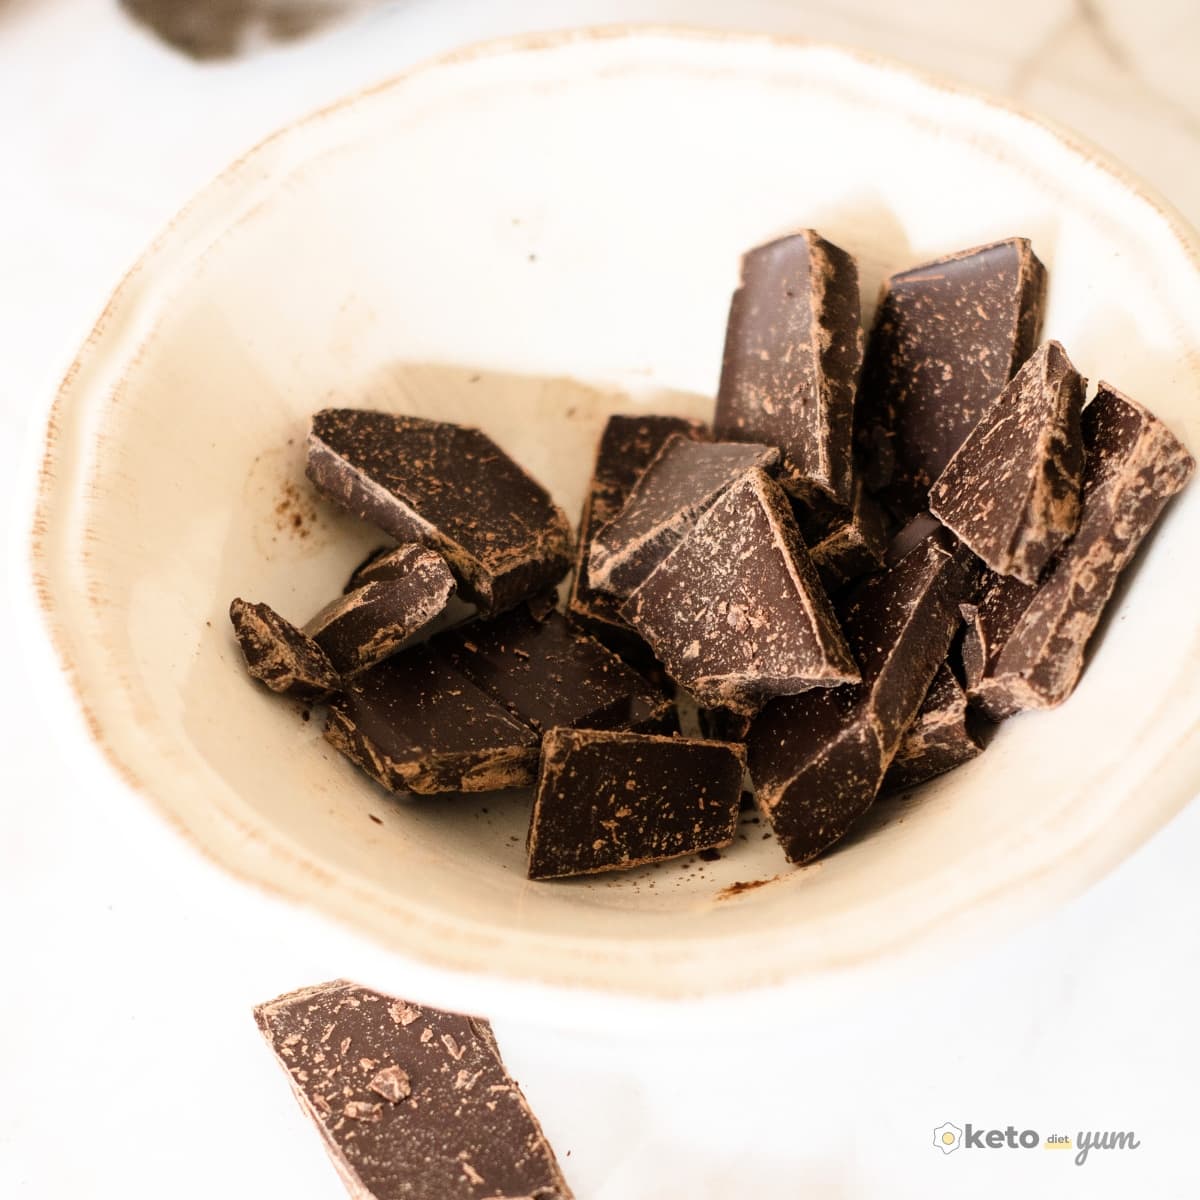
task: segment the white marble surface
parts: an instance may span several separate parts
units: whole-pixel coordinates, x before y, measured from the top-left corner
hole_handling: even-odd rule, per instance
[[[703,1047],[648,1045],[638,1039],[574,1039],[505,1023],[497,1032],[583,1200],[811,1196],[835,1198],[990,1196],[1191,1197],[1200,1190],[1191,1129],[1200,1059],[1194,1019],[1200,997],[1200,809],[1195,805],[1090,893],[1031,929],[887,995],[867,996],[824,1028],[732,1029]],[[197,67],[146,38],[100,0],[0,0],[0,512],[13,511],[14,466],[40,426],[54,383],[118,275],[175,209],[229,159],[283,121],[425,56],[468,41],[529,29],[632,20],[760,28],[853,43],[1021,100],[1102,144],[1200,224],[1200,6],[1192,0],[1012,0],[1001,6],[942,0],[897,5],[876,0],[575,0],[409,0],[305,45],[235,63]],[[313,979],[304,947],[207,902],[217,889],[207,866],[163,872],[154,852],[168,835],[102,777],[82,777],[27,703],[12,660],[0,703],[0,928],[6,984],[0,1004],[0,1197],[336,1198],[342,1190],[247,1017],[251,1003]],[[940,1155],[930,1145],[933,1127],[944,1121],[1069,1133],[1088,1128],[1136,1130],[1140,1149],[1093,1155],[1085,1167],[1039,1150]]]

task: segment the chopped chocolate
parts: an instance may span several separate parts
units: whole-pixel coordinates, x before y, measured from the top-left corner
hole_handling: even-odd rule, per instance
[[[436,637],[434,644],[453,666],[517,718],[541,734],[555,726],[601,729],[634,729],[663,732],[674,711],[672,701],[653,689],[640,675],[600,643],[574,627],[556,611],[539,620],[521,606],[491,621],[477,621]]]
[[[757,468],[727,490],[700,519],[689,534],[627,601],[621,612],[646,639],[677,683],[688,689],[701,705],[753,713],[766,698],[858,680],[859,676],[781,488]]]
[[[929,492],[930,511],[994,571],[1035,584],[1051,557],[1074,532],[1078,524],[1084,455],[1080,419],[1086,385],[1058,342],[1049,341],[1025,363],[961,445]]]
[[[362,672],[396,652],[410,638],[443,611],[455,589],[454,579],[442,558],[434,552],[412,543],[388,554],[391,574],[381,576],[332,602],[308,622],[304,631],[319,644],[344,679]]]
[[[966,693],[948,666],[944,664],[938,671],[915,720],[906,733],[884,779],[881,792],[885,793],[914,787],[956,767],[980,754],[984,747],[970,727]]]
[[[558,581],[570,566],[570,535],[567,520],[543,488],[481,431],[448,423],[368,411],[329,408],[315,415],[308,441],[308,476],[323,493],[400,541],[416,541],[441,553],[455,573],[466,596],[486,612],[498,612]]]
[[[750,770],[760,804],[790,861],[808,862],[838,841],[871,806],[907,729],[915,719],[959,625],[958,606],[972,583],[958,558],[928,539],[889,570],[860,582],[839,607],[844,632],[862,673],[862,683],[773,700],[754,721],[748,740]]]
[[[773,468],[778,462],[779,452],[771,447],[750,444],[698,442],[672,434],[634,486],[622,511],[611,521],[598,530],[590,550],[588,572],[590,585],[618,596],[629,596],[686,536],[699,518],[729,486],[756,467]]]
[[[588,561],[591,544],[596,532],[615,517],[623,507],[638,478],[658,453],[667,437],[676,434],[698,441],[707,437],[703,422],[678,417],[647,415],[618,415],[609,417],[599,444],[589,493],[585,503],[578,533],[575,571],[567,610],[601,638],[614,634],[623,641],[632,635],[619,612],[619,600],[592,587],[588,578]]]
[[[881,494],[903,520],[924,507],[926,491],[1038,342],[1045,299],[1045,269],[1024,238],[1016,238],[958,253],[894,275],[886,282],[867,349],[859,411],[858,441],[869,467],[868,487]]]
[[[884,560],[886,566],[890,567],[895,565],[913,549],[927,539],[934,538],[943,549],[952,550],[957,544],[956,540],[934,516],[927,512],[921,512],[914,516],[894,534],[887,548]]]
[[[827,591],[832,594],[859,578],[881,569],[888,543],[886,517],[879,505],[867,492],[862,480],[855,480],[853,502],[848,516],[808,547],[810,556]]]
[[[324,737],[372,778],[393,792],[437,793],[451,791],[483,791],[526,786],[536,778],[538,736],[457,671],[442,656],[422,645],[396,655],[354,678],[331,706]]]
[[[340,677],[326,654],[316,642],[265,604],[248,602],[236,597],[230,604],[230,618],[249,674],[273,691],[292,698],[309,702],[322,700],[341,687]]]
[[[727,847],[734,838],[746,755],[741,745],[625,732],[554,729],[546,734],[528,841],[530,879],[546,879],[633,867],[705,849]]]
[[[752,722],[752,716],[723,707],[700,708],[697,715],[701,732],[706,738],[728,742],[745,742]]]
[[[570,1200],[572,1195],[539,1124],[515,1081],[506,1072],[490,1025],[483,1020],[412,1005],[340,980],[284,995],[255,1009],[255,1020],[287,1075],[302,1109],[315,1124],[347,1190],[361,1200]]]
[[[392,579],[407,573],[412,547],[419,544],[409,542],[396,547],[377,547],[355,568],[343,589],[343,593],[347,594],[373,582]]]
[[[852,449],[854,405],[864,353],[857,270],[853,257],[808,229],[752,249],[742,258],[741,281],[731,303],[714,425],[717,438],[774,445],[781,450],[780,482],[786,490],[800,498],[818,491],[849,509],[853,501]]]
[[[1083,671],[1085,650],[1121,573],[1159,517],[1168,500],[1186,484],[1196,464],[1174,435],[1146,409],[1101,381],[1096,398],[1084,409],[1082,421],[1086,458],[1078,532],[1052,562],[1040,586],[1033,587],[1012,577],[992,576],[978,604],[963,606],[968,625],[963,651],[969,697],[992,719],[999,720],[1025,709],[1056,707],[1072,693]]]

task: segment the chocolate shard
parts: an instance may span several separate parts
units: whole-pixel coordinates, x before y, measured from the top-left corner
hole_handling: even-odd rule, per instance
[[[752,716],[722,707],[700,708],[697,713],[700,730],[706,738],[727,742],[744,743],[752,723]]]
[[[396,652],[409,639],[443,611],[455,589],[454,579],[441,556],[413,543],[389,553],[392,563],[390,576],[379,577],[330,603],[308,622],[304,630],[322,648],[343,678],[349,678],[375,665]]]
[[[616,637],[620,645],[633,636],[619,612],[619,600],[593,587],[588,578],[588,562],[591,543],[597,531],[619,514],[639,477],[658,453],[666,439],[674,434],[696,441],[707,440],[706,426],[699,421],[669,416],[619,414],[609,417],[598,446],[592,480],[582,514],[576,547],[576,565],[568,602],[568,610],[573,618],[585,624],[591,632],[606,640]]]
[[[769,444],[781,449],[780,483],[798,498],[819,492],[848,508],[853,502],[853,416],[864,351],[857,269],[854,258],[808,229],[752,249],[742,258],[741,283],[731,303],[713,431],[719,439]]]
[[[888,544],[888,523],[885,515],[860,478],[855,481],[853,500],[849,514],[820,537],[810,543],[805,539],[813,563],[827,591],[832,594],[858,579],[882,568]],[[804,527],[801,523],[801,532],[804,537]]]
[[[401,577],[406,574],[411,560],[411,548],[418,543],[406,543],[396,547],[382,546],[375,549],[354,569],[343,589],[343,594],[347,594],[371,583]]]
[[[619,515],[598,530],[590,549],[588,573],[591,586],[624,598],[632,593],[685,537],[699,518],[729,486],[755,468],[773,468],[778,464],[779,451],[767,446],[733,443],[701,443],[673,434],[637,481]]]
[[[284,995],[255,1009],[255,1021],[287,1074],[300,1106],[314,1123],[348,1192],[360,1200],[569,1200],[573,1196],[531,1108],[505,1068],[491,1027],[484,1021],[395,999],[343,981],[334,981]]]
[[[484,791],[526,786],[537,776],[538,736],[458,672],[441,656],[425,646],[417,646],[392,657],[356,677],[330,706],[324,737],[379,784],[396,793],[431,793]]]
[[[860,447],[870,467],[867,482],[904,519],[924,508],[926,491],[1039,341],[1045,298],[1046,271],[1024,238],[1014,238],[952,255],[893,275],[886,283],[867,348],[858,418]]]
[[[546,734],[527,846],[530,879],[547,879],[628,868],[706,849],[728,846],[734,838],[745,764],[744,748],[719,742],[622,732],[555,728]]]
[[[687,537],[629,599],[621,611],[662,660],[669,674],[704,706],[752,713],[769,697],[858,680],[860,675],[802,541],[785,494],[763,471],[755,469],[734,485],[704,514]]]
[[[1080,419],[1086,384],[1058,342],[1049,341],[1025,363],[961,445],[929,492],[930,511],[994,571],[1035,584],[1051,557],[1074,532],[1078,523],[1084,455]]]
[[[915,720],[905,735],[883,781],[881,792],[886,793],[915,787],[978,756],[984,747],[971,728],[965,691],[949,667],[944,664],[938,671]]]
[[[957,540],[945,528],[937,518],[927,512],[921,512],[912,517],[894,534],[886,549],[884,559],[885,565],[889,567],[894,566],[914,548],[932,537],[943,549],[952,550],[957,546]]]
[[[342,688],[339,675],[323,649],[300,629],[287,621],[267,605],[235,598],[231,603],[229,613],[248,673],[273,691],[294,699],[311,702],[319,701]]]
[[[460,672],[505,707],[514,717],[541,733],[554,726],[665,731],[673,714],[673,702],[655,690],[635,671],[597,641],[570,625],[563,615],[553,611],[540,620],[524,608],[517,608],[495,619],[470,623],[433,639],[436,649]]]
[[[978,604],[964,608],[968,624],[963,653],[970,699],[996,721],[1025,709],[1057,707],[1073,692],[1083,672],[1085,650],[1120,575],[1172,496],[1184,487],[1194,470],[1194,460],[1172,433],[1146,409],[1101,381],[1096,397],[1084,410],[1082,420],[1086,457],[1080,521],[1076,534],[1052,562],[1040,585],[1033,587],[1011,577],[993,576]]]
[[[972,584],[959,559],[928,539],[886,572],[864,579],[840,605],[843,630],[862,671],[862,683],[773,700],[754,721],[748,740],[750,770],[760,805],[791,862],[808,862],[840,840],[870,807],[906,732],[915,719],[959,625],[958,607]]]
[[[369,411],[329,408],[315,415],[308,441],[308,476],[325,495],[402,542],[418,542],[440,553],[455,574],[466,597],[486,612],[498,612],[558,581],[570,566],[570,534],[566,517],[540,485],[479,430],[447,423]]]

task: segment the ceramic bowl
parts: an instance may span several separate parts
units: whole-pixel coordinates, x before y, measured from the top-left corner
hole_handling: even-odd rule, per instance
[[[808,869],[791,869],[763,826],[748,821],[725,856],[561,883],[529,883],[522,874],[527,793],[398,802],[372,785],[323,741],[319,725],[245,678],[225,613],[234,594],[264,600],[301,621],[333,594],[378,535],[323,503],[304,482],[303,447],[309,414],[327,404],[370,405],[481,425],[577,513],[601,424],[615,410],[708,414],[718,375],[725,318],[741,250],[796,227],[812,226],[859,257],[868,318],[882,277],[894,268],[1006,235],[1029,235],[1050,276],[1047,328],[1092,380],[1102,376],[1151,407],[1193,448],[1200,449],[1200,274],[1193,235],[1142,187],[1061,131],[1005,106],[842,49],[759,37],[628,29],[574,34],[489,46],[425,66],[286,129],[234,164],[177,218],[120,285],[60,388],[44,450],[31,551],[39,605],[88,732],[126,783],[197,848],[240,880],[246,910],[275,896],[330,969],[427,999],[490,1011],[539,997],[581,1014],[630,1000],[663,1004],[781,988],[795,993],[953,952],[1060,902],[1118,863],[1194,795],[1200,775],[1199,487],[1177,501],[1129,575],[1077,694],[1060,710],[1010,720],[980,759],[906,798],[882,803],[842,847]]]

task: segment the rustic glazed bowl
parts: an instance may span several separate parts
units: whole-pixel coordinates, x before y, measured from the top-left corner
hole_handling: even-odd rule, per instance
[[[868,311],[886,272],[951,250],[1014,234],[1029,236],[1051,272],[1047,328],[1091,379],[1102,376],[1151,407],[1195,450],[1200,449],[1200,274],[1194,237],[1140,186],[1067,135],[1013,109],[840,49],[768,38],[641,30],[571,34],[484,47],[425,66],[286,129],[233,165],[177,218],[120,285],[60,388],[43,452],[31,546],[34,595],[64,673],[49,703],[79,707],[79,736],[99,746],[123,783],[179,830],[179,853],[201,852],[223,868],[221,902],[280,908],[326,970],[442,1004],[577,1023],[630,1011],[714,1011],[738,997],[833,995],[883,971],[943,957],[1059,903],[1109,870],[1193,797],[1200,779],[1200,487],[1175,502],[1123,587],[1078,693],[1061,710],[1010,720],[980,759],[908,797],[882,803],[846,845],[808,869],[793,869],[757,823],[722,857],[550,885],[523,879],[527,793],[397,802],[368,782],[322,740],[319,724],[245,679],[225,612],[232,595],[265,600],[301,621],[332,595],[377,536],[316,498],[303,479],[303,442],[310,413],[327,404],[372,405],[481,425],[577,513],[601,423],[614,410],[708,414],[718,374],[726,312],[742,249],[799,226],[812,226],[859,257]]]

